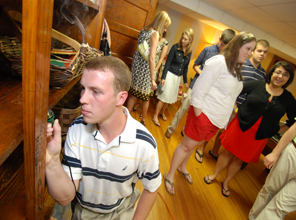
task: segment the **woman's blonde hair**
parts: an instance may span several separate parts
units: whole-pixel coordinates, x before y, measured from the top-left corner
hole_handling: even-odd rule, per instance
[[[161,12],[157,14],[151,24],[150,24],[144,28],[146,32],[149,28],[153,27],[153,29],[157,31],[159,33],[159,37],[160,39],[162,38],[164,29],[169,27],[171,24],[171,20],[167,12],[165,11],[161,11]]]
[[[233,76],[237,77],[239,81],[243,81],[243,77],[241,73],[241,70],[243,63],[237,63],[237,62],[239,55],[239,51],[241,47],[245,44],[255,41],[256,43],[256,38],[250,33],[245,32],[241,32],[235,36],[224,48],[220,53],[220,54],[224,55],[226,62],[227,67],[229,72],[231,72]]]
[[[194,33],[193,29],[189,28],[185,30],[181,35],[181,37],[178,43],[178,48],[179,50],[183,50],[182,45],[182,38],[185,33],[188,37],[190,41],[188,44],[184,55],[187,56],[192,50],[192,46],[194,38]]]

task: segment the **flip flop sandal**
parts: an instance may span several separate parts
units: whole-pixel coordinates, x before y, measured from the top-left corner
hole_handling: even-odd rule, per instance
[[[160,125],[159,121],[157,121],[152,118],[152,120],[156,126],[160,127]]]
[[[209,153],[217,162],[218,156],[213,155],[211,151],[210,149]]]
[[[160,118],[161,116],[162,120],[166,121],[167,119],[167,117],[161,114],[160,113]]]
[[[133,110],[131,111],[136,111],[140,108],[141,104],[140,103],[136,103],[135,107],[131,109]],[[136,108],[136,106],[137,106],[137,107]]]
[[[168,189],[166,185],[166,181],[172,188],[173,190],[174,186],[174,183],[167,179],[166,177],[166,173],[164,174],[163,175],[165,186],[165,188],[168,193],[173,196],[174,194],[175,193],[171,193]]]
[[[199,157],[202,159],[204,155],[200,154],[198,151],[198,150],[197,148],[195,152],[199,155]],[[204,162],[203,161],[199,161],[196,156],[195,154],[195,159],[200,163]]]
[[[224,197],[228,197],[230,196],[226,194],[224,194],[230,191],[228,190],[226,190],[223,185],[223,182],[221,182],[222,188],[222,192],[221,190],[222,194]],[[225,193],[224,192],[223,191],[225,191]]]
[[[146,125],[146,124],[144,120],[140,120],[142,121],[140,123],[144,125],[145,127]]]
[[[140,114],[139,119],[142,119],[142,114]]]
[[[193,184],[193,182],[192,178],[189,173],[185,173],[181,171],[178,169],[177,170],[178,172],[182,174],[185,179],[188,183]],[[186,177],[191,177],[191,181],[188,181],[190,180]]]
[[[209,177],[209,175],[208,175],[204,177],[204,182],[209,185],[210,184],[215,180],[211,180]]]

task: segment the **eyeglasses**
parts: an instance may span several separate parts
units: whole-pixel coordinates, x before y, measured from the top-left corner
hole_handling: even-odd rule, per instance
[[[243,37],[242,41],[246,40],[246,39],[254,37],[254,35],[250,33],[248,34],[247,34]]]
[[[281,75],[281,76],[286,78],[290,76],[289,75],[288,73],[283,73],[279,71],[275,71],[273,72],[279,76]]]

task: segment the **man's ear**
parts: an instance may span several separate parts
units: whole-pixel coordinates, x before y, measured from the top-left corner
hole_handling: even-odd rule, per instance
[[[128,92],[124,91],[122,91],[118,93],[117,96],[118,101],[117,102],[116,106],[122,106],[125,102],[128,96]]]

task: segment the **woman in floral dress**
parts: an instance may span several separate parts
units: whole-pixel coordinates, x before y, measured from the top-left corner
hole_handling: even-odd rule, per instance
[[[146,125],[145,120],[147,115],[149,104],[149,98],[153,95],[153,91],[156,87],[156,83],[154,78],[155,66],[155,56],[160,47],[158,47],[159,43],[159,38],[162,38],[163,33],[166,29],[171,24],[171,20],[167,12],[163,11],[156,16],[151,24],[147,26],[142,29],[139,35],[138,41],[138,45],[142,43],[145,39],[146,40],[150,49],[149,62],[148,62],[142,57],[138,51],[135,52],[133,59],[131,73],[132,71],[132,79],[130,91],[129,90],[130,94],[128,98],[127,105],[128,110],[131,111],[138,97],[143,101],[142,106],[142,115],[141,124]]]

